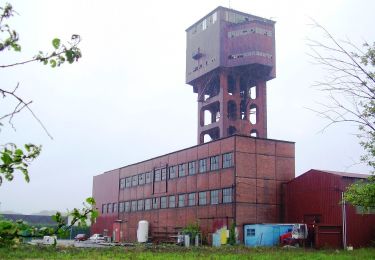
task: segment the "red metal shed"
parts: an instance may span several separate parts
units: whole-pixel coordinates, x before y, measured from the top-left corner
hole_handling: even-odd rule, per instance
[[[375,214],[367,214],[359,213],[357,209],[351,205],[341,203],[343,193],[348,185],[362,179],[366,179],[369,175],[342,172],[319,170],[312,169],[287,183],[285,191],[285,221],[291,223],[295,222],[308,224],[310,233],[308,244],[313,245],[318,248],[323,247],[342,247],[346,238],[346,246],[360,247],[369,245],[375,236]]]

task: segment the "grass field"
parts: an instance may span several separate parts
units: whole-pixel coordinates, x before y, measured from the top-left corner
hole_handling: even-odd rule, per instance
[[[127,247],[95,248],[77,248],[71,247],[61,248],[29,246],[22,246],[15,248],[0,248],[0,259],[164,259],[237,259],[341,259],[375,259],[375,248],[358,249],[353,251],[333,250],[319,250],[293,249],[269,248],[248,248],[241,246],[215,248],[209,247],[205,247],[185,249],[181,247],[165,245],[147,247],[143,246]]]

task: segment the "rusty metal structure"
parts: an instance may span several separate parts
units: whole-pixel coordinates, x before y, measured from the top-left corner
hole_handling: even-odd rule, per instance
[[[243,225],[250,223],[273,223],[282,221],[284,209],[282,185],[295,177],[295,150],[293,142],[267,139],[266,82],[275,77],[275,53],[274,22],[269,20],[223,7],[218,7],[186,30],[187,37],[186,82],[191,85],[198,96],[198,145],[110,171],[94,177],[93,182],[93,196],[96,200],[100,215],[92,228],[92,233],[100,233],[111,236],[115,241],[136,241],[137,224],[141,220],[147,220],[150,224],[150,234],[153,241],[166,241],[176,236],[179,231],[188,224],[199,222],[204,240],[210,242],[212,233],[223,227],[229,228],[232,223],[236,224],[240,241],[243,239]]]
[[[285,221],[290,222],[307,223],[309,230],[309,238],[306,245],[318,248],[323,248],[327,247],[340,248],[347,246],[362,247],[369,246],[374,237],[375,231],[375,216],[374,212],[367,212],[348,204],[344,204],[342,194],[346,189],[347,186],[357,181],[366,179],[368,175],[312,169],[287,183],[285,191]]]
[[[267,138],[266,82],[275,77],[275,40],[274,21],[255,16],[223,7],[219,7],[186,29],[187,37],[186,66],[186,83],[192,85],[194,92],[198,94],[198,143],[202,144],[206,141],[214,140],[235,134],[248,135],[255,137]]]

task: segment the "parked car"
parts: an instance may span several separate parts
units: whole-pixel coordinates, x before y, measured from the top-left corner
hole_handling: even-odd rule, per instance
[[[90,241],[95,242],[103,242],[105,241],[105,237],[101,234],[93,234],[89,239]]]
[[[74,237],[75,241],[86,241],[88,238],[86,234],[78,234]]]

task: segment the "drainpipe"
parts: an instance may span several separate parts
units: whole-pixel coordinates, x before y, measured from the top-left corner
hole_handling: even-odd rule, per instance
[[[344,192],[342,192],[342,223],[343,241],[343,246],[346,251],[347,245],[347,227],[346,210],[346,203],[344,197]]]

